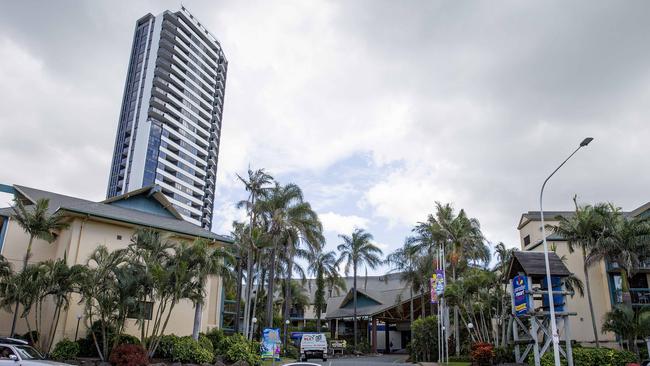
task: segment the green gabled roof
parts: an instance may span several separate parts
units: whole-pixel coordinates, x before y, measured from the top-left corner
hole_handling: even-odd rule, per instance
[[[137,226],[148,227],[194,237],[199,237],[229,243],[233,242],[232,238],[220,235],[178,218],[166,215],[157,214],[138,209],[125,207],[114,203],[122,199],[112,199],[107,202],[96,202],[24,186],[14,185],[18,195],[22,198],[34,203],[39,199],[49,199],[49,213],[60,211],[72,214],[83,215],[131,224]],[[0,215],[10,216],[13,212],[11,208],[4,208],[0,210]],[[155,200],[159,203],[162,198],[155,196],[155,192],[149,196],[151,200]],[[145,190],[137,194],[145,194]],[[155,189],[152,187],[144,187],[148,189]]]

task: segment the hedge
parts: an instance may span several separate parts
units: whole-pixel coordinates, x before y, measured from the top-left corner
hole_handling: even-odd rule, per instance
[[[609,349],[607,348],[586,348],[578,347],[573,349],[573,355],[574,365],[585,366],[625,366],[629,363],[634,363],[638,361],[636,356],[633,352]],[[541,366],[554,366],[554,358],[552,350],[548,350],[550,351],[545,353],[541,360]],[[534,360],[531,354],[528,360],[530,365],[534,365]],[[562,366],[566,366],[568,364],[562,356],[561,361]]]

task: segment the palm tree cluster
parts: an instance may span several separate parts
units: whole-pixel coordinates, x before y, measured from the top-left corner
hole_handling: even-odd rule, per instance
[[[619,269],[621,280],[621,295],[623,306],[631,309],[631,299],[629,281],[638,271],[642,262],[650,258],[650,223],[647,218],[637,217],[626,217],[619,208],[609,203],[599,203],[595,205],[579,205],[574,196],[575,213],[569,217],[557,216],[558,225],[553,227],[553,231],[567,241],[570,252],[579,249],[582,255],[583,263],[583,271],[587,293],[594,337],[598,348],[599,342],[597,327],[593,307],[589,274],[589,268],[604,259],[615,265]],[[611,324],[611,319],[604,322],[611,325],[607,327],[603,325],[603,331],[616,329]],[[613,319],[623,319],[616,316],[612,314]]]
[[[322,225],[316,213],[305,199],[299,186],[291,183],[283,185],[276,181],[262,169],[253,171],[249,169],[247,177],[238,176],[248,193],[247,199],[240,202],[237,207],[246,208],[247,222],[235,222],[233,233],[239,259],[237,289],[241,287],[241,279],[245,279],[243,291],[237,290],[237,300],[242,293],[244,302],[243,331],[249,339],[254,336],[253,319],[257,319],[269,327],[273,327],[276,314],[280,312],[285,330],[292,311],[304,307],[304,301],[294,301],[303,298],[302,287],[294,284],[296,277],[304,284],[307,272],[316,278],[316,297],[315,302],[319,327],[321,314],[325,304],[325,291],[327,287],[334,288],[340,283],[333,252],[325,251]],[[305,269],[295,259],[304,259],[309,263],[309,267]],[[235,329],[239,328],[239,316],[235,321]]]
[[[70,306],[71,294],[76,293],[84,311],[86,324],[101,360],[106,360],[112,348],[117,345],[124,330],[127,317],[135,319],[140,331],[140,340],[148,349],[149,355],[153,356],[175,307],[182,300],[190,300],[196,308],[194,332],[197,339],[200,322],[201,306],[204,302],[206,282],[211,275],[229,276],[232,255],[227,250],[204,239],[198,239],[191,243],[174,241],[160,232],[150,229],[140,229],[135,232],[127,248],[110,251],[104,246],[97,247],[90,255],[85,265],[69,265],[66,257],[59,259],[29,264],[33,239],[38,238],[53,242],[57,230],[67,227],[64,217],[57,213],[48,213],[48,200],[39,200],[32,208],[16,201],[13,218],[30,237],[21,271],[13,271],[4,257],[0,257],[0,305],[9,310],[15,306],[14,317],[24,319],[30,335],[39,334],[40,338],[32,340],[38,348],[47,354],[51,349],[62,312]],[[52,303],[54,311],[43,311]]]

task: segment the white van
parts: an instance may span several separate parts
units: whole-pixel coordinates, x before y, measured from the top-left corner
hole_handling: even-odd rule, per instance
[[[317,333],[313,334],[303,334],[301,339],[300,346],[300,361],[306,361],[310,358],[319,358],[326,362],[327,358],[327,342],[325,334],[321,333]]]

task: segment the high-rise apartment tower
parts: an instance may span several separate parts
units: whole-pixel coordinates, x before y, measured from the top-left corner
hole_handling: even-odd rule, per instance
[[[137,21],[128,69],[108,186],[107,197],[113,197],[150,185],[157,184],[182,216],[188,221],[209,229],[211,226],[227,68],[227,61],[218,41],[185,7],[176,12],[166,11],[156,17],[149,13]]]

